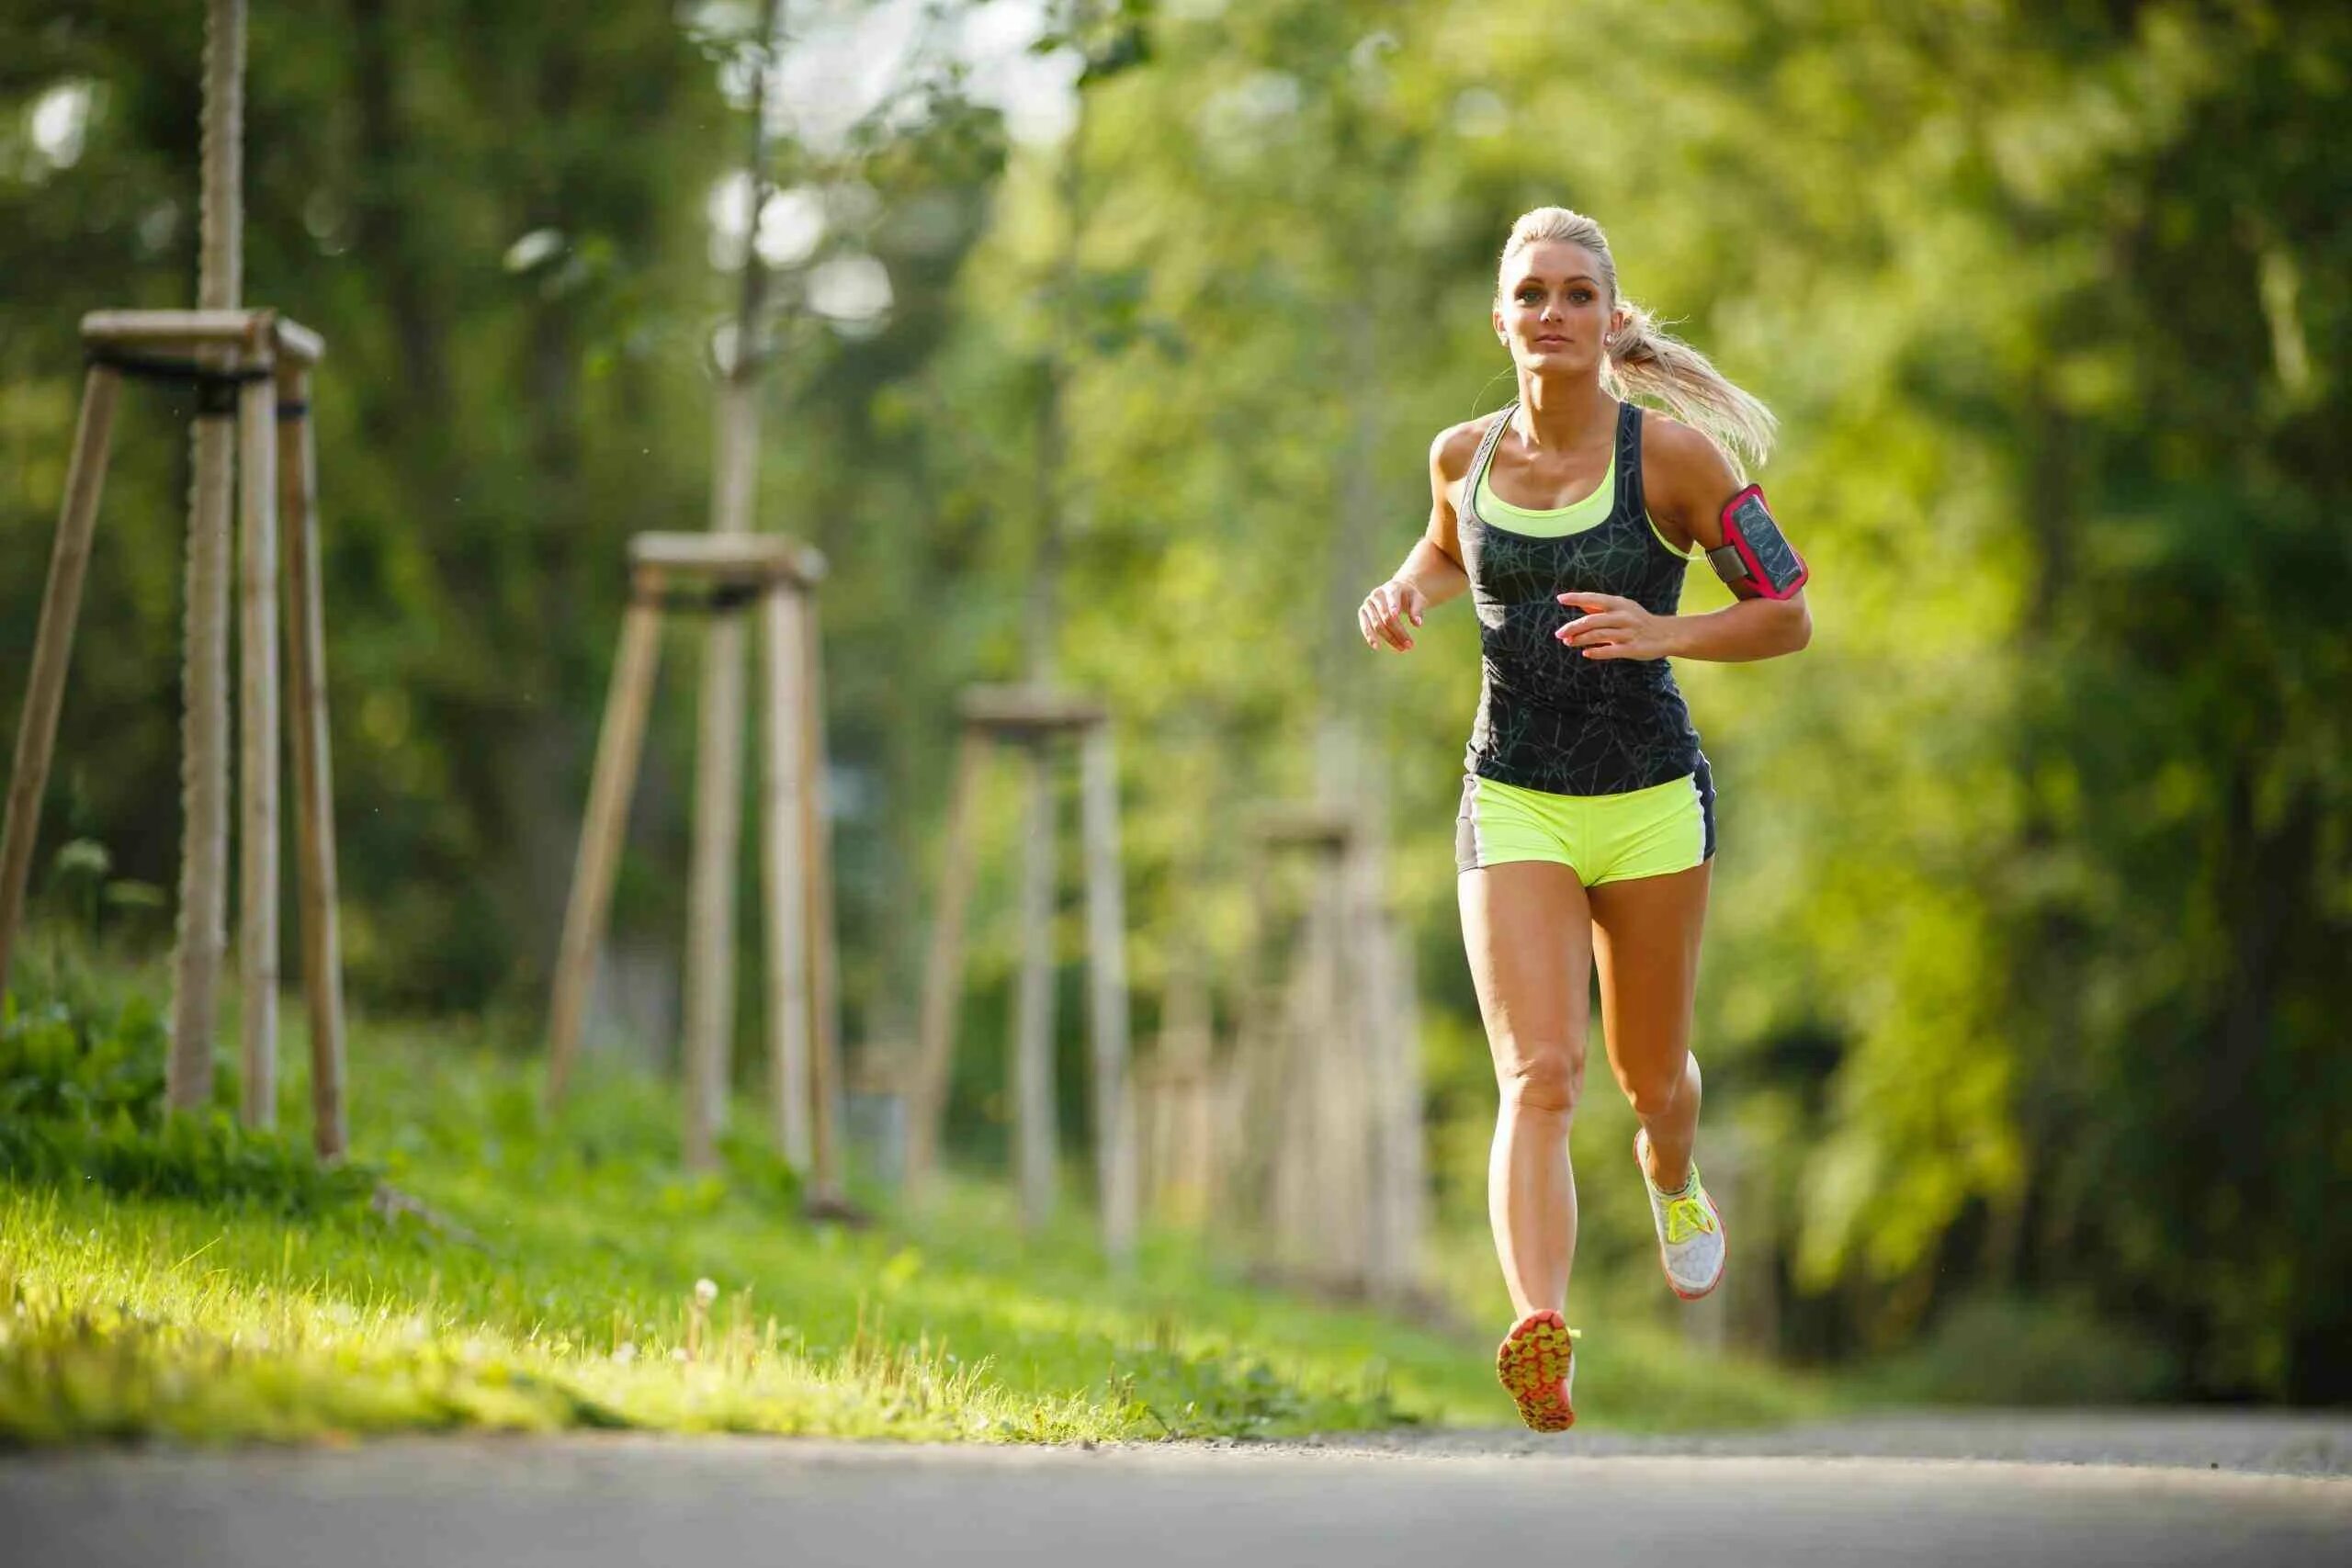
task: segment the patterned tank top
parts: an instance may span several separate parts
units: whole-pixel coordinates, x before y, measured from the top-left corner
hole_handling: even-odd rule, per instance
[[[1667,660],[1589,660],[1555,640],[1554,632],[1584,613],[1556,602],[1559,592],[1586,592],[1630,597],[1658,616],[1675,615],[1689,559],[1667,546],[1647,516],[1642,474],[1642,410],[1630,403],[1620,404],[1613,457],[1613,503],[1600,521],[1553,537],[1487,524],[1479,514],[1478,495],[1515,402],[1489,424],[1464,486],[1458,538],[1482,631],[1482,691],[1464,764],[1475,774],[1521,787],[1570,795],[1612,795],[1658,785],[1695,772],[1702,761],[1699,738]]]

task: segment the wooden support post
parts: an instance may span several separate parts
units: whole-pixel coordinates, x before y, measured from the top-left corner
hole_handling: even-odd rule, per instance
[[[1156,1058],[1167,1108],[1155,1147],[1160,1166],[1155,1180],[1155,1204],[1164,1218],[1185,1228],[1197,1228],[1210,1214],[1214,1145],[1212,1056],[1213,1043],[1209,998],[1195,950],[1182,949],[1168,978]]]
[[[243,1055],[241,1120],[250,1129],[276,1125],[277,988],[279,976],[279,762],[281,739],[278,667],[276,385],[273,378],[247,381],[240,391],[239,649],[241,673],[239,711],[240,792],[239,964]]]
[[[1359,896],[1364,911],[1363,962],[1370,1001],[1374,1127],[1372,1250],[1367,1269],[1374,1297],[1392,1303],[1408,1298],[1418,1280],[1424,1216],[1426,1173],[1417,992],[1412,954],[1387,905],[1382,838],[1375,829],[1365,846],[1358,866]]]
[[[961,993],[966,910],[970,894],[974,858],[974,814],[988,743],[982,730],[967,726],[960,739],[947,818],[943,872],[935,900],[919,1021],[918,1055],[908,1108],[906,1190],[910,1198],[920,1197],[934,1168],[951,1080],[956,1017]]]
[[[1319,904],[1311,896],[1283,984],[1272,1051],[1275,1089],[1272,1100],[1273,1127],[1270,1209],[1278,1259],[1288,1268],[1301,1269],[1310,1267],[1316,1251],[1317,1213],[1313,1188],[1317,1163],[1314,1140],[1317,1126],[1314,1096],[1319,1085],[1318,1064],[1305,1036],[1323,1004],[1316,987],[1321,977],[1320,951],[1323,942]]]
[[[828,768],[819,627],[814,614],[803,614],[801,618],[801,825],[808,930],[810,935],[809,987],[812,1014],[813,1167],[812,1196],[822,1201],[839,1198],[842,1186],[839,1115],[845,1090],[840,1026],[839,969],[826,773]]]
[[[685,1104],[684,1162],[689,1170],[709,1169],[717,1161],[716,1138],[725,1120],[735,1010],[736,879],[740,854],[745,662],[743,626],[734,615],[715,615],[705,631],[705,655],[700,685],[692,856],[690,865],[682,1049]],[[751,528],[757,459],[757,407],[754,386],[741,375],[729,372],[718,386],[711,533],[721,538],[747,536]]]
[[[689,1170],[707,1170],[717,1164],[716,1138],[725,1120],[734,1006],[736,876],[740,843],[744,658],[741,624],[733,615],[718,615],[706,630],[706,654],[701,677],[693,849],[690,873],[682,1050],[685,1115],[684,1161]]]
[[[1042,737],[1029,741],[1024,758],[1026,804],[1018,908],[1021,962],[1012,1010],[1011,1098],[1013,1109],[1016,1169],[1023,1228],[1035,1235],[1049,1221],[1057,1199],[1057,1139],[1054,1063],[1055,958],[1053,933],[1055,908],[1055,798],[1049,761]]]
[[[225,942],[229,709],[228,675],[231,504],[235,424],[226,417],[199,415],[196,422],[193,491],[187,556],[185,630],[183,779],[183,841],[166,1099],[174,1111],[201,1111],[211,1101],[218,982]]]
[[[1272,857],[1261,851],[1250,856],[1249,887],[1251,939],[1241,966],[1236,1034],[1228,1095],[1220,1107],[1226,1114],[1218,1128],[1218,1143],[1227,1156],[1217,1166],[1212,1207],[1262,1221],[1269,1217],[1280,1127],[1273,1125],[1280,1110],[1279,1052],[1283,995],[1273,956],[1275,953]]]
[[[660,607],[654,597],[662,581],[658,572],[640,570],[634,574],[632,598],[626,614],[604,720],[571,895],[558,955],[550,1018],[549,1104],[561,1102],[576,1052],[621,850],[659,656]]]
[[[1102,723],[1086,731],[1081,750],[1081,805],[1084,850],[1098,1197],[1105,1253],[1116,1264],[1131,1261],[1136,1239],[1136,1173],[1132,1107],[1126,1089],[1130,1040],[1115,756],[1110,727]]]
[[[93,536],[107,461],[107,451],[120,379],[117,371],[95,365],[86,374],[57,535],[53,546],[8,787],[5,830],[0,829],[0,992],[5,992],[14,942],[23,917],[23,905]]]
[[[1320,1079],[1315,1100],[1320,1124],[1316,1143],[1322,1167],[1317,1188],[1323,1211],[1318,1224],[1321,1269],[1327,1280],[1349,1289],[1361,1288],[1366,1278],[1371,1206],[1371,1061],[1368,977],[1363,972],[1361,913],[1349,875],[1356,840],[1351,837],[1343,848],[1325,854],[1317,864],[1326,940],[1320,957],[1320,1008],[1306,1041]]]
[[[797,665],[805,606],[794,593],[771,592],[763,603],[764,705],[762,819],[765,943],[765,1020],[768,1046],[768,1087],[776,1144],[794,1171],[808,1174],[811,1156],[808,966],[807,909],[801,892],[807,872],[801,856],[804,756]]]
[[[345,1043],[336,865],[324,653],[322,567],[319,554],[315,444],[309,410],[311,377],[307,366],[281,358],[277,384],[278,477],[288,685],[288,724],[294,782],[299,904],[311,1050],[314,1149],[322,1160],[337,1161],[347,1151]]]

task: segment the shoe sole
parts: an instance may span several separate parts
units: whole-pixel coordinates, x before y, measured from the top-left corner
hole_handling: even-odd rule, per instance
[[[1704,1286],[1694,1292],[1684,1290],[1676,1280],[1668,1264],[1664,1238],[1658,1238],[1657,1250],[1661,1269],[1673,1293],[1684,1303],[1694,1303],[1710,1295],[1721,1283],[1727,1269],[1728,1255],[1727,1235],[1719,1212],[1710,1198],[1709,1208],[1714,1214],[1718,1235],[1724,1242],[1724,1251],[1714,1275]],[[1638,1172],[1644,1183],[1645,1193],[1651,1190],[1644,1150],[1646,1130],[1637,1130],[1634,1148]]]
[[[1561,1314],[1545,1309],[1530,1314],[1515,1325],[1498,1348],[1497,1372],[1504,1390],[1511,1395],[1527,1427],[1541,1432],[1561,1432],[1572,1427],[1576,1419],[1568,1391],[1568,1378],[1572,1368],[1573,1340]]]

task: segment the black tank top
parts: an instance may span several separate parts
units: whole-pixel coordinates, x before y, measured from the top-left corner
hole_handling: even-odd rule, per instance
[[[1628,597],[1658,616],[1675,614],[1688,563],[1657,537],[1647,516],[1642,476],[1642,410],[1621,403],[1616,434],[1614,505],[1600,524],[1560,537],[1538,536],[1488,525],[1477,513],[1476,495],[1515,402],[1489,424],[1464,484],[1457,536],[1482,629],[1483,688],[1464,766],[1477,775],[1517,786],[1565,795],[1611,795],[1662,784],[1695,772],[1702,760],[1699,738],[1667,660],[1589,660],[1555,640],[1552,634],[1584,613],[1555,602],[1562,592],[1589,592]]]

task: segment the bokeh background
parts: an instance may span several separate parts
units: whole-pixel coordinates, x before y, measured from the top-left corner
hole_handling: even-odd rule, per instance
[[[1375,658],[1353,637],[1353,604],[1400,558],[1426,516],[1429,437],[1510,395],[1487,316],[1497,252],[1516,213],[1556,201],[1603,220],[1625,286],[1780,414],[1783,444],[1762,479],[1814,566],[1815,644],[1797,660],[1681,671],[1722,788],[1724,832],[1698,1023],[1713,1144],[1737,1169],[1743,1341],[1792,1360],[1904,1368],[1925,1389],[1999,1396],[2352,1400],[2352,11],[2337,5],[1841,0],[1161,0],[1157,6],[792,0],[775,120],[777,198],[749,234],[747,3],[555,7],[490,0],[335,0],[254,7],[248,85],[246,289],[329,340],[318,405],[348,986],[361,1013],[503,1021],[517,1051],[535,1043],[620,608],[627,536],[705,524],[712,461],[710,351],[749,253],[775,271],[759,518],[820,546],[848,1043],[878,1061],[910,1039],[961,686],[1020,674],[1042,615],[1061,678],[1110,698],[1120,728],[1137,1035],[1150,1038],[1174,969],[1199,966],[1224,1029],[1250,953],[1250,812],[1342,786],[1377,806],[1417,975],[1435,1201],[1431,1270],[1492,1298],[1481,1192],[1492,1087],[1453,914],[1452,817],[1478,670],[1470,617],[1442,612],[1411,659]],[[13,737],[78,393],[81,311],[192,299],[201,6],[155,0],[0,7],[0,715]],[[179,580],[188,465],[186,394],[142,388],[119,430],[37,867],[39,908],[135,956],[167,945],[178,840]],[[674,1052],[698,638],[675,634],[619,894],[601,1041],[659,1068]],[[997,794],[952,1127],[967,1158],[1001,1158],[1014,798]],[[1065,890],[1064,1124],[1075,1161],[1087,1128],[1075,868]],[[1594,1280],[1646,1265],[1636,1213],[1588,1219]],[[1584,1160],[1623,1160],[1598,1055]],[[741,1057],[756,1060],[756,922],[745,920]],[[103,845],[112,879],[98,897],[55,848]]]

